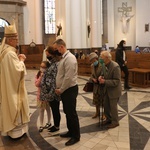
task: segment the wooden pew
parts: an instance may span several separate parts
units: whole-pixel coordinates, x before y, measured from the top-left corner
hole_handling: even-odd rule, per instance
[[[138,54],[133,51],[126,51],[127,61],[127,65],[129,69],[129,83],[134,86],[141,87],[150,87],[150,54],[148,53],[146,53]],[[78,70],[79,75],[83,75],[90,76],[91,72],[91,68],[88,59],[83,60],[79,59],[78,60]],[[111,52],[112,56],[112,58],[115,62],[115,51]],[[123,72],[122,71],[122,80],[124,76]]]
[[[91,74],[91,65],[88,59],[88,58],[84,59],[78,59],[78,74],[81,75],[90,76]]]
[[[150,69],[135,68],[131,69],[129,69],[130,77],[130,83],[135,86],[144,87],[145,88],[146,87],[150,87]]]
[[[142,53],[138,54],[133,51],[126,51],[127,61],[127,65],[129,69],[129,81],[131,85],[141,87],[150,87],[150,53]],[[111,52],[113,60],[115,60],[115,52]]]

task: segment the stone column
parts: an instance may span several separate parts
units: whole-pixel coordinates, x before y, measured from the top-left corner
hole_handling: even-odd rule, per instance
[[[35,5],[35,32],[36,36],[35,34],[35,40],[36,44],[42,44],[43,43],[42,38],[43,33],[41,32],[43,31],[42,28],[42,24],[43,20],[42,22],[42,16],[43,12],[42,11],[42,6],[41,8],[42,4],[42,0],[36,0]]]
[[[108,0],[107,3],[107,19],[108,25],[106,26],[109,26],[108,31],[108,42],[110,47],[115,47],[118,46],[113,44],[115,43],[114,40],[116,38],[111,38],[114,37],[115,33],[114,35],[114,0]]]
[[[69,27],[70,30],[66,30],[66,35],[70,34],[69,39],[66,40],[70,43],[70,48],[85,48],[86,46],[86,23],[85,19],[86,21],[85,12],[85,5],[83,5],[85,2],[85,0],[73,0],[73,1],[68,0],[66,1],[70,1],[70,5],[67,5],[67,11],[68,9],[67,15],[70,14],[69,18],[67,17],[66,23]]]
[[[101,17],[101,1],[99,0],[92,0],[91,2],[90,0],[91,12],[91,46],[94,47],[101,47],[102,45],[102,30],[101,26],[102,28]]]
[[[56,12],[56,24],[57,24],[61,23],[62,27],[62,36],[59,37],[62,38],[66,41],[68,50],[69,49],[81,48],[85,48],[87,47],[86,42],[87,26],[86,25],[86,0],[63,0],[65,1],[60,0],[56,0],[56,7],[57,5]]]

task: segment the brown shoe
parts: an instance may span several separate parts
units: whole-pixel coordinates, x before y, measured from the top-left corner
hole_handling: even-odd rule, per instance
[[[107,126],[108,129],[117,127],[118,125],[119,127],[119,123],[115,124],[111,124]]]
[[[101,120],[105,121],[106,119],[105,115],[104,114],[101,118]]]
[[[94,114],[96,115],[92,116],[93,119],[98,117],[100,115],[98,114]]]

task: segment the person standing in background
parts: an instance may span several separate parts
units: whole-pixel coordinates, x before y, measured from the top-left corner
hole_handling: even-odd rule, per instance
[[[124,79],[124,89],[131,89],[130,85],[129,87],[128,79],[129,73],[127,65],[127,60],[125,50],[126,41],[123,40],[122,39],[118,45],[116,52],[116,61],[119,65],[125,76]]]
[[[76,48],[74,51],[74,54],[77,60],[79,57],[78,50]]]
[[[0,130],[2,135],[7,135],[11,137],[12,138],[18,138],[22,136],[26,133],[28,132],[28,122],[30,121],[29,116],[29,110],[28,97],[25,85],[25,80],[26,68],[24,62],[26,58],[25,54],[21,54],[17,55],[17,50],[16,48],[18,44],[18,36],[16,28],[14,22],[12,25],[6,26],[5,27],[4,34],[4,38],[1,45],[0,46]]]
[[[85,59],[86,57],[82,50],[81,50],[79,54],[79,59]]]
[[[61,137],[71,137],[71,139],[64,144],[67,146],[72,145],[80,141],[80,132],[79,121],[78,116],[76,110],[76,103],[77,103],[76,99],[78,95],[77,75],[78,73],[78,66],[76,58],[71,52],[67,50],[66,45],[66,43],[61,39],[57,39],[59,40],[54,41],[53,45],[54,49],[59,51],[62,55],[62,59],[60,61],[58,66],[58,70],[56,78],[56,91],[55,89],[56,94],[60,95],[62,100],[64,113],[66,114],[66,120],[67,124],[68,132],[64,134],[60,134]]]
[[[136,45],[135,50],[136,53],[141,53],[141,52],[138,45],[137,47]]]

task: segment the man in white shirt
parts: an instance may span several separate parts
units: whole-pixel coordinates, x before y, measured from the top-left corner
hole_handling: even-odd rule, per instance
[[[62,99],[64,113],[66,114],[66,117],[68,132],[59,136],[63,137],[71,137],[71,139],[67,142],[64,144],[67,146],[72,145],[76,143],[80,140],[80,132],[79,121],[78,116],[76,110],[76,100],[78,93],[77,76],[78,70],[78,66],[77,61],[75,57],[71,52],[67,50],[65,42],[61,39],[57,39],[53,44],[54,49],[57,50],[58,50],[58,52],[62,54],[62,58],[59,63],[58,68],[58,70],[56,78],[56,85],[57,89],[55,90],[56,92],[56,94],[61,95],[61,99]]]

